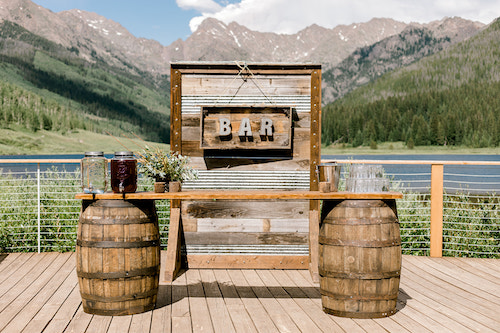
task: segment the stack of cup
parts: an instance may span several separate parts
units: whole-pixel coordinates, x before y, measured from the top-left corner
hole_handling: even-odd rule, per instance
[[[372,193],[389,191],[390,185],[389,179],[385,177],[385,173],[383,168],[381,165],[355,164],[350,166],[349,176],[346,181],[346,190],[349,192],[370,192]]]

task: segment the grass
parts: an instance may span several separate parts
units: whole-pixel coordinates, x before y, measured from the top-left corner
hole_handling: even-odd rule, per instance
[[[124,137],[115,138],[111,136],[103,134],[98,134],[82,130],[75,130],[64,133],[51,131],[42,131],[33,132],[22,128],[8,129],[4,129],[0,128],[0,155],[23,155],[66,154],[80,154],[86,151],[103,151],[106,153],[112,153],[116,151],[130,150],[135,151],[141,148],[145,143],[137,139],[131,140]],[[157,143],[152,143],[148,142],[148,144],[158,146],[169,151],[169,145]],[[127,137],[134,137],[130,133]]]
[[[344,145],[326,146],[322,146],[321,151],[321,155],[371,155],[369,154],[378,155],[400,155],[437,154],[475,154],[496,155],[500,154],[500,147],[492,148],[475,148],[456,146],[417,146],[412,149],[408,149],[404,143],[405,142],[386,142],[377,144],[377,149],[372,149],[368,146],[350,147]]]

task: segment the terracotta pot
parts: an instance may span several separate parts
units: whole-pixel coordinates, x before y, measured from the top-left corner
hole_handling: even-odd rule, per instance
[[[154,185],[154,192],[157,193],[163,193],[165,192],[168,185],[167,184],[169,183],[165,182],[155,182]]]
[[[180,192],[181,190],[181,182],[179,181],[172,181],[170,182],[169,183],[169,192]]]

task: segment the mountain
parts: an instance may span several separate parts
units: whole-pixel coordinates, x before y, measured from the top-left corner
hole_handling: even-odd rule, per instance
[[[497,147],[500,143],[500,68],[500,18],[468,39],[448,47],[442,51],[384,75],[372,82],[362,86],[323,108],[322,139],[325,144],[336,142],[357,146],[386,141],[405,141],[410,148],[414,145],[461,145],[473,147]]]
[[[12,101],[2,112],[7,121],[0,125],[17,124],[33,130],[49,128],[65,131],[83,127],[95,131],[117,133],[131,131],[151,140],[169,142],[169,80],[170,62],[194,60],[217,61],[240,60],[260,62],[317,62],[323,64],[323,91],[325,104],[332,101],[390,71],[418,62],[418,60],[443,51],[481,31],[483,24],[456,18],[450,18],[426,24],[408,24],[389,19],[373,19],[368,22],[338,26],[330,30],[314,24],[294,34],[278,34],[253,31],[234,22],[226,24],[214,19],[206,19],[193,34],[184,41],[180,39],[165,47],[156,41],[134,36],[118,23],[96,14],[75,9],[56,13],[35,4],[29,0],[0,0],[0,77],[3,89]],[[55,107],[34,109],[29,105],[51,105]],[[17,96],[32,96],[26,105]],[[25,110],[17,119],[13,116],[19,109]],[[60,123],[59,118],[68,120]]]
[[[323,72],[323,103],[326,104],[333,101],[360,86],[374,80],[385,73],[411,64],[422,58],[439,52],[476,34],[484,25],[459,18],[445,18],[444,20],[425,25],[412,24],[403,29],[400,33],[393,35],[373,44],[359,48],[352,53],[341,62]]]
[[[209,18],[204,20],[195,32],[183,42],[179,40],[167,47],[171,60],[242,60],[258,62],[316,62],[328,65],[338,63],[359,47],[370,45],[387,37],[401,32],[407,24],[390,19],[373,19],[366,23],[352,24],[348,26],[338,26],[332,29],[323,28],[317,25],[313,25],[302,30],[295,34],[286,34],[266,33],[253,31],[234,22],[227,25],[213,18]]]

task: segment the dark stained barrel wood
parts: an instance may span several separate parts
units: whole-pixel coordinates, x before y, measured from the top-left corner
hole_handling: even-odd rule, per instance
[[[325,312],[338,316],[356,318],[377,318],[389,316],[395,313],[398,295],[402,260],[400,230],[397,216],[395,200],[333,200],[324,202],[322,223],[319,236],[320,254],[319,264],[320,284],[323,308]]]
[[[84,200],[78,226],[76,251],[77,261],[77,271],[84,312],[101,315],[127,315],[139,313],[154,309],[157,297],[159,278],[160,250],[160,242],[157,217],[154,200],[139,200],[135,201],[115,200],[100,200],[94,201]]]

